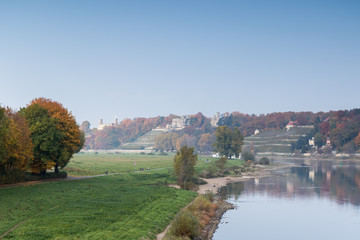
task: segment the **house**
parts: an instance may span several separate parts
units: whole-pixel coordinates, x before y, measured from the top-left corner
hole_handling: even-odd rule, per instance
[[[295,121],[289,121],[289,123],[285,126],[287,127],[285,127],[287,131],[291,130],[292,128],[297,127],[298,123]]]
[[[313,147],[315,146],[314,139],[314,137],[312,137],[312,138],[308,140],[308,144]]]

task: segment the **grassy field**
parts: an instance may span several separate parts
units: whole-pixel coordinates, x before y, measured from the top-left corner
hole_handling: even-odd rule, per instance
[[[168,172],[168,169],[173,169],[173,162],[174,154],[164,156],[160,155],[124,154],[76,154],[65,169],[69,176],[83,176],[103,174],[107,171],[110,173],[124,173],[137,171],[141,168],[147,169],[148,167],[153,170],[157,169],[161,172]],[[201,171],[201,169],[206,168],[212,161],[213,163],[217,158],[199,156],[198,161],[196,166],[196,170]],[[234,160],[228,160],[227,166],[237,165],[241,164],[241,160],[238,159]],[[136,167],[134,167],[134,162],[136,162]],[[209,163],[205,162],[208,158]]]
[[[150,173],[152,174],[139,173],[118,175],[71,181],[47,183],[31,186],[0,189],[0,199],[1,203],[0,214],[0,236],[18,223],[27,220],[5,238],[14,239],[148,239],[155,239],[155,235],[163,230],[174,217],[176,213],[197,195],[193,192],[175,189],[162,185],[168,178],[168,174]]]
[[[108,176],[69,181],[43,183],[35,185],[7,188],[0,189],[0,236],[19,223],[21,223],[14,231],[4,237],[6,239],[155,239],[156,234],[162,231],[174,218],[177,212],[195,198],[196,193],[168,187],[164,183],[174,183],[175,179],[171,174],[173,167],[173,155],[164,156],[158,155],[123,154],[79,154],[74,156],[67,168],[69,175],[78,176],[103,174],[107,169],[109,173],[116,172],[121,174]],[[198,173],[213,163],[217,158],[199,157],[196,169]],[[228,161],[227,166],[240,165],[243,161],[237,159]],[[136,162],[136,169],[150,167],[151,171],[134,172],[134,162]]]

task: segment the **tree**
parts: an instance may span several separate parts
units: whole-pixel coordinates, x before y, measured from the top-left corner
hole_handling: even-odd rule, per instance
[[[321,147],[326,143],[325,140],[325,139],[321,133],[319,132],[320,133],[316,133],[314,136],[314,144],[318,147],[320,148]]]
[[[90,134],[91,132],[90,127],[90,123],[89,121],[86,121],[82,122],[82,123],[80,127],[80,130],[84,132],[86,134]]]
[[[177,153],[174,158],[174,171],[177,178],[177,182],[179,186],[180,186],[184,189],[187,189],[191,180],[195,173],[195,171],[194,167],[197,161],[197,154],[194,154],[194,148],[188,148],[187,146],[183,146]]]
[[[225,156],[231,158],[234,154],[236,158],[238,158],[240,153],[241,153],[241,146],[243,145],[243,141],[244,137],[243,136],[240,132],[238,128],[230,128],[226,126],[221,126],[216,129],[215,133],[216,137],[216,142],[214,143],[214,147],[217,152],[222,156]]]
[[[184,134],[183,136],[178,138],[176,142],[176,149],[179,150],[180,150],[182,146],[195,147],[196,143],[196,137],[190,136],[188,134]]]
[[[171,132],[167,133],[163,133],[159,135],[155,138],[154,147],[155,150],[164,151],[172,151],[176,149],[176,144],[179,137],[180,136],[176,133],[172,133]]]
[[[204,133],[206,134],[202,134],[198,142],[198,146],[200,151],[203,152],[208,153],[213,151],[213,145],[215,141],[215,137],[214,135],[209,133]]]
[[[21,114],[25,117],[29,126],[31,134],[30,135],[32,140],[34,157],[30,164],[31,171],[38,174],[42,173],[43,174],[49,169],[56,165],[56,161],[60,158],[62,153],[61,142],[65,138],[65,134],[60,131],[57,127],[58,123],[57,119],[51,117],[46,109],[37,104],[32,104],[20,110]]]
[[[355,141],[354,141],[357,148],[360,148],[360,131],[359,133],[355,139]]]
[[[71,112],[70,112],[59,103],[45,98],[35,98],[31,103],[31,105],[36,104],[46,109],[51,117],[56,119],[56,128],[62,133],[63,137],[59,141],[59,149],[56,159],[52,158],[55,163],[55,172],[58,172],[58,169],[65,167],[70,160],[73,155],[81,150],[83,142],[83,137],[74,117]]]
[[[224,170],[224,169],[227,159],[227,157],[223,157],[225,156],[222,157],[215,161],[215,164],[220,170],[222,173]]]
[[[17,112],[15,112],[9,108],[5,109],[0,109],[0,169],[0,177],[1,175],[0,181],[4,181],[10,183],[14,181],[18,180],[22,178],[22,173],[27,170],[30,162],[33,157],[32,146],[32,142],[30,136],[30,131],[27,124],[25,119]]]
[[[6,111],[9,117],[10,121],[9,128],[9,132],[7,137],[6,146],[8,153],[7,159],[7,163],[8,171],[15,169],[23,170],[27,170],[28,165],[30,161],[33,157],[32,146],[33,148],[32,142],[30,136],[30,131],[27,123],[25,118],[19,113],[15,112],[8,108]]]
[[[7,150],[5,146],[6,141],[6,137],[8,133],[9,129],[9,120],[5,115],[5,111],[1,106],[0,109],[0,166],[4,160]]]

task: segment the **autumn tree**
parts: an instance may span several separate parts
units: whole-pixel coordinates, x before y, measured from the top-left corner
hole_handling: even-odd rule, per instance
[[[44,174],[48,170],[55,166],[58,158],[61,154],[61,143],[65,136],[66,135],[57,129],[58,122],[57,119],[50,117],[49,112],[43,107],[37,104],[33,104],[21,109],[21,113],[26,119],[30,127],[31,136],[33,144],[33,149],[34,157],[30,164],[30,168],[33,173]]]
[[[318,147],[320,148],[321,147],[326,143],[325,140],[324,136],[319,132],[320,133],[316,133],[314,136],[314,144]]]
[[[221,126],[216,129],[215,133],[216,137],[216,142],[214,143],[214,147],[217,152],[222,156],[225,156],[230,158],[234,155],[237,159],[238,158],[240,153],[241,153],[241,146],[243,145],[243,141],[244,137],[243,136],[240,132],[238,128],[230,128],[226,126]]]
[[[206,134],[202,134],[198,142],[198,146],[200,151],[203,152],[208,153],[213,151],[213,145],[215,141],[215,135],[208,133],[204,133]]]
[[[61,104],[55,101],[49,99],[43,98],[37,98],[32,101],[31,104],[37,104],[45,108],[49,113],[49,115],[57,120],[57,128],[64,136],[60,142],[60,153],[58,157],[55,162],[55,172],[58,172],[59,167],[61,168],[65,167],[70,160],[73,155],[81,150],[84,142],[83,136],[77,124],[74,116]]]
[[[0,130],[1,147],[4,149],[1,149],[0,164],[0,174],[5,176],[7,182],[12,182],[22,177],[17,173],[22,173],[27,170],[29,164],[33,157],[32,146],[32,142],[30,136],[30,131],[28,127],[27,123],[24,117],[17,112],[15,112],[9,108],[7,108],[4,113],[3,109],[0,114],[1,115],[0,119]],[[5,128],[7,128],[4,136],[2,133]]]
[[[190,185],[193,175],[194,177],[195,171],[194,167],[198,158],[197,154],[194,154],[194,148],[183,146],[177,153],[174,158],[174,172],[177,178],[177,182],[179,186],[180,186],[184,189],[188,189]]]
[[[53,162],[55,168],[55,172],[59,172],[59,168],[62,168],[66,166],[73,154],[81,150],[84,140],[78,125],[76,123],[74,116],[58,102],[43,98],[37,98],[32,101],[24,111],[26,118],[30,123],[32,130],[32,135],[34,143],[35,146],[39,146],[39,148],[34,147],[34,153],[37,160],[43,163],[41,170],[44,171],[44,167],[49,168]],[[34,141],[36,138],[38,142]]]
[[[176,149],[179,150],[184,146],[193,147],[195,148],[197,141],[196,137],[188,135],[189,134],[184,134],[184,135],[178,138],[176,142]]]
[[[360,148],[360,131],[359,133],[355,139],[355,141],[354,141],[357,148]]]
[[[176,149],[176,144],[179,137],[180,136],[176,133],[171,133],[163,133],[159,135],[155,138],[154,147],[155,150],[164,151],[172,151]]]
[[[8,132],[9,120],[5,115],[5,111],[1,106],[0,108],[0,164],[2,163],[4,158],[5,158],[6,152],[5,144],[6,140],[6,136]]]

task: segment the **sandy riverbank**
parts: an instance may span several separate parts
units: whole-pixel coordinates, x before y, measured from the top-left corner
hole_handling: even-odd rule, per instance
[[[253,169],[255,171],[253,172],[246,172],[244,173],[240,176],[232,176],[215,178],[207,179],[203,178],[203,180],[207,182],[207,184],[201,185],[199,186],[199,190],[197,191],[199,194],[203,194],[209,191],[214,192],[212,193],[217,193],[219,188],[225,186],[229,183],[234,182],[246,181],[250,179],[253,179],[266,177],[271,175],[271,171],[287,167],[289,167],[289,165],[280,164],[278,165],[255,165]]]

